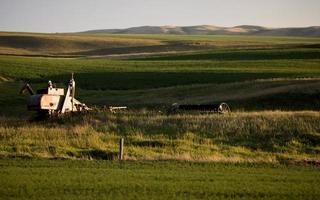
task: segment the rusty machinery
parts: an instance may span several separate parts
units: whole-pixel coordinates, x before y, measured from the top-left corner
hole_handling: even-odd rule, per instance
[[[64,88],[56,88],[49,80],[47,88],[38,90],[37,90],[36,94],[29,84],[25,84],[23,88],[21,89],[20,94],[24,93],[24,91],[28,91],[31,96],[30,97],[27,106],[28,110],[37,111],[39,117],[50,116],[58,116],[65,113],[75,112],[79,112],[91,110],[90,108],[76,99],[75,98],[75,82],[72,73],[72,76],[68,84],[66,90],[66,94]]]
[[[65,92],[65,88],[58,88],[53,85],[51,81],[48,82],[47,88],[39,90],[35,93],[29,84],[25,84],[19,93],[24,93],[26,90],[31,95],[27,104],[28,110],[37,111],[38,117],[55,116],[59,116],[66,113],[80,112],[92,110],[87,106],[76,99],[75,98],[75,81],[72,73],[72,76],[68,84]],[[198,111],[203,112],[225,114],[231,111],[229,107],[226,103],[210,104],[182,104],[174,103],[169,109],[169,113],[176,113],[180,111]],[[125,106],[116,107],[114,106],[107,107],[103,107],[113,113],[119,110],[126,109],[128,108]]]

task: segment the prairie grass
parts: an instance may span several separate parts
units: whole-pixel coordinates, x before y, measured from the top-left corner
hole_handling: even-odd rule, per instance
[[[265,162],[269,163],[290,162],[318,161],[320,150],[320,126],[319,122],[320,116],[319,112],[263,112],[235,113],[227,115],[187,114],[169,115],[161,114],[154,112],[134,111],[114,114],[99,112],[84,115],[69,117],[52,121],[27,123],[20,120],[2,118],[0,127],[1,157],[23,156],[32,157],[47,157],[52,158],[56,157],[86,159],[115,159],[118,151],[118,142],[120,137],[125,137],[125,160],[179,160],[233,162]]]

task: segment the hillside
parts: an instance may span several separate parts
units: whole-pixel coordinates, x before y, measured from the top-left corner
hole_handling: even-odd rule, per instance
[[[255,35],[278,36],[309,36],[316,37],[320,36],[320,27],[318,26],[307,27],[295,28],[270,28],[259,26],[244,25],[240,26],[228,27],[222,27],[210,25],[201,25],[197,26],[146,26],[134,27],[123,29],[112,29],[90,30],[81,33],[92,34],[167,34],[190,35]]]
[[[320,37],[298,37],[268,36],[257,36],[235,35],[231,36],[203,35],[155,35],[151,34],[147,35],[131,34],[122,35],[120,34],[108,34],[104,35],[96,34],[56,34],[0,32],[0,54],[5,55],[44,56],[77,57],[81,56],[90,57],[107,57],[111,58],[128,57],[147,57],[151,55],[174,54],[181,52],[191,52],[224,49],[228,49],[232,50],[239,49],[243,49],[298,48],[318,48],[320,43]]]

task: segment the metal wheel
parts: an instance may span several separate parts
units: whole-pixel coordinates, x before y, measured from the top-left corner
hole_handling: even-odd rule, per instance
[[[225,103],[221,103],[218,108],[218,113],[221,114],[225,114],[231,112],[230,107]]]

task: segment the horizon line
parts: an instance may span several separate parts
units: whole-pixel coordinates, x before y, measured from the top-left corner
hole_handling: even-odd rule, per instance
[[[173,25],[167,24],[165,25],[145,25],[133,26],[121,28],[95,28],[78,31],[57,32],[53,32],[35,31],[36,32],[31,31],[27,31],[7,30],[0,30],[0,32],[20,33],[42,33],[46,34],[71,33],[80,33],[89,31],[100,30],[113,30],[111,29],[118,30],[123,30],[132,28],[147,27],[168,27],[172,26],[173,28],[176,27],[187,27],[206,26],[211,26],[223,28],[231,28],[243,26],[253,26],[270,29],[274,29],[293,28],[305,28],[320,27],[320,25],[316,25],[298,26],[290,26],[274,27],[258,25],[249,24],[245,24],[229,26],[224,26],[209,24],[188,25]]]

